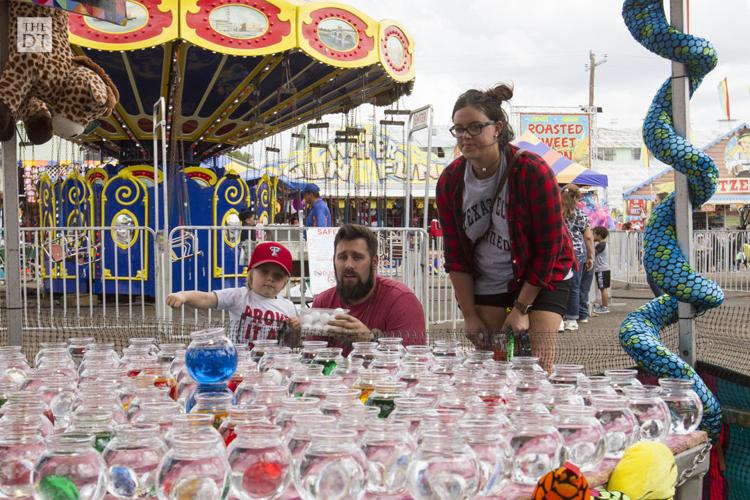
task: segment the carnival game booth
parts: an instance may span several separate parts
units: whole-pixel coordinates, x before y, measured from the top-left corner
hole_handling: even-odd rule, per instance
[[[749,210],[743,207],[750,207],[750,125],[743,123],[731,130],[716,137],[702,148],[717,165],[719,178],[716,192],[701,209],[693,214],[693,225],[695,229],[733,229],[747,226],[743,212]],[[647,218],[659,198],[674,191],[674,169],[666,168],[643,182],[624,192],[623,197],[626,204],[627,220],[640,223]]]

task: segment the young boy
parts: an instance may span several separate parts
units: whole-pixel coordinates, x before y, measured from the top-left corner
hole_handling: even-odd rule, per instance
[[[214,308],[228,311],[230,318],[230,330],[233,340],[251,343],[258,339],[277,339],[281,328],[288,324],[293,334],[298,335],[300,331],[300,324],[294,304],[289,299],[277,296],[285,287],[292,271],[292,256],[287,248],[277,242],[264,242],[257,245],[251,257],[248,267],[247,286],[206,292],[198,291],[184,291],[171,294],[166,298],[167,305],[175,309],[185,305],[200,309]]]
[[[594,312],[598,314],[605,314],[610,312],[609,306],[610,271],[607,245],[608,231],[606,227],[598,226],[593,229],[593,235],[595,247],[594,269],[597,286],[601,294],[601,305],[594,307]]]

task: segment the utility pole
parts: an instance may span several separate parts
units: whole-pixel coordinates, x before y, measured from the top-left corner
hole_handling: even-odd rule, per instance
[[[593,167],[593,161],[596,156],[596,141],[598,133],[597,133],[595,121],[597,110],[594,103],[595,83],[595,73],[596,67],[607,62],[607,56],[605,53],[602,59],[597,60],[596,55],[591,49],[589,55],[589,62],[585,67],[586,71],[589,71],[589,98],[588,109],[590,132],[589,142],[591,153],[591,159],[589,168]]]
[[[589,109],[594,107],[595,79],[595,71],[596,67],[603,64],[607,62],[607,56],[605,53],[602,59],[598,60],[596,58],[596,54],[590,50],[589,57],[589,64],[586,65],[586,70],[589,71]]]

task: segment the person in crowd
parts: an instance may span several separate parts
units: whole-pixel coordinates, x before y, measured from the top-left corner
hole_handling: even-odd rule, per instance
[[[554,338],[566,308],[574,263],[572,245],[563,221],[559,189],[554,173],[539,155],[521,151],[510,143],[514,135],[502,105],[512,97],[512,89],[505,84],[485,91],[472,89],[459,96],[453,108],[451,131],[462,154],[442,171],[436,187],[436,199],[444,240],[445,267],[450,277],[463,317],[467,336],[476,345],[483,348],[495,343],[494,334],[529,331],[533,354],[542,357],[542,363],[549,368],[554,350]]]
[[[562,188],[562,204],[565,223],[571,238],[578,270],[574,273],[571,284],[571,291],[569,295],[563,328],[567,331],[575,331],[579,329],[579,318],[585,323],[588,319],[588,310],[585,316],[581,318],[581,306],[582,280],[586,271],[593,272],[593,234],[586,214],[577,206],[582,197],[579,187],[574,184],[568,184]],[[588,285],[590,290],[590,278]]]
[[[309,209],[306,217],[305,224],[308,227],[333,227],[330,211],[326,203],[320,196],[320,191],[318,185],[311,183],[307,183],[303,189],[303,198]]]
[[[251,252],[257,237],[255,228],[257,224],[257,220],[255,212],[249,207],[248,207],[240,211],[239,216],[243,228],[240,232],[239,257],[239,262],[247,262],[247,257]]]
[[[603,226],[598,226],[593,229],[593,234],[595,245],[594,271],[597,287],[600,291],[601,299],[600,305],[594,308],[594,312],[598,314],[605,314],[610,312],[609,307],[609,291],[611,278],[610,273],[608,246],[607,239],[609,235],[608,229]]]
[[[590,308],[589,300],[594,274],[593,265],[589,268],[587,267],[589,260],[593,264],[594,257],[594,246],[593,233],[589,224],[589,231],[584,232],[584,245],[586,253],[585,260],[587,265],[583,265],[584,261],[581,261],[579,267],[581,274],[580,287],[578,323],[588,323],[591,311]]]
[[[338,231],[334,240],[334,268],[337,285],[315,296],[312,308],[341,308],[349,311],[339,314],[328,323],[330,331],[335,334],[336,340],[332,345],[343,347],[347,352],[351,347],[351,342],[376,340],[379,336],[402,337],[405,345],[426,344],[426,324],[422,305],[413,292],[405,285],[392,279],[378,276],[378,239],[374,232],[365,226],[345,224]]]
[[[240,211],[239,216],[241,222],[244,227],[241,233],[240,240],[242,242],[249,241],[256,242],[256,237],[254,229],[257,224],[257,220],[255,212],[249,207]]]
[[[179,308],[185,305],[200,309],[215,309],[228,311],[230,319],[230,331],[234,341],[251,343],[260,339],[276,339],[284,332],[289,343],[294,344],[301,330],[299,318],[294,304],[289,300],[279,295],[286,285],[292,272],[292,255],[286,247],[276,242],[262,242],[257,245],[252,254],[248,267],[246,286],[205,292],[201,291],[183,291],[167,295],[166,304],[173,308]]]

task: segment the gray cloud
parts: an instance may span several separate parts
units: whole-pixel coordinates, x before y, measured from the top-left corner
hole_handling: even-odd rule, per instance
[[[413,107],[432,102],[438,123],[448,122],[454,100],[465,88],[489,86],[496,82],[507,81],[515,84],[514,106],[578,106],[588,102],[588,75],[584,70],[590,48],[600,55],[608,54],[608,62],[597,68],[596,103],[605,109],[599,124],[606,125],[614,121],[620,127],[635,127],[640,124],[655,91],[670,74],[670,63],[648,52],[632,39],[622,20],[621,11],[622,2],[611,0],[471,0],[460,2],[441,0],[346,0],[348,4],[377,19],[391,18],[401,22],[415,41],[417,77],[414,93],[404,103]],[[720,64],[705,80],[692,102],[691,115],[695,129],[715,128],[720,115],[717,90],[718,82],[726,76],[729,80],[733,118],[750,121],[750,65],[747,55],[750,38],[747,27],[750,16],[750,0],[696,0],[691,3],[691,28],[693,33],[711,40],[719,52]]]

